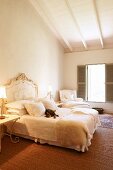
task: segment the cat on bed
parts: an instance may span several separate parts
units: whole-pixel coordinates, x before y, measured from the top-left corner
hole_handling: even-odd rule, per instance
[[[50,118],[51,117],[55,118],[59,116],[56,114],[55,115],[56,110],[46,109],[45,113],[45,117]]]

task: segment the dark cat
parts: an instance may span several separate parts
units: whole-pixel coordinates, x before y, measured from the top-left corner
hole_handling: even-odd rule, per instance
[[[55,117],[53,118],[59,117],[56,113],[55,115],[56,110],[46,109],[45,113],[45,117],[50,118],[51,117]]]

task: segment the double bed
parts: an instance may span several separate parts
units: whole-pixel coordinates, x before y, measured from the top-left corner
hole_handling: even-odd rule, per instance
[[[54,104],[56,112],[55,113],[59,116],[54,119],[53,117],[47,118],[44,114],[40,114],[36,113],[36,115],[28,114],[28,113],[25,109],[26,103],[35,103],[35,107],[40,102],[44,104],[45,109],[48,109],[44,102],[44,99],[39,101],[38,96],[38,88],[36,84],[31,80],[29,80],[23,73],[16,77],[16,78],[11,80],[11,81],[6,87],[7,97],[8,103],[6,106],[11,114],[18,114],[20,115],[20,119],[16,122],[15,123],[13,129],[13,133],[19,136],[30,139],[34,140],[35,142],[39,142],[42,144],[47,143],[51,145],[54,145],[73,149],[84,152],[84,151],[88,150],[88,148],[91,144],[91,140],[95,131],[100,124],[98,113],[96,110],[88,108],[79,108],[73,107],[73,109],[67,108],[59,108]],[[11,123],[7,124],[7,130],[10,131],[10,124]],[[16,106],[18,111],[19,112],[14,112]],[[7,107],[10,106],[10,108]],[[53,105],[53,100],[52,103]],[[32,109],[31,112],[32,114]]]

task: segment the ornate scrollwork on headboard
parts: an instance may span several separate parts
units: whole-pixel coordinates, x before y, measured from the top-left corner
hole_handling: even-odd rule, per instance
[[[18,76],[12,79],[10,79],[9,83],[8,83],[5,85],[10,85],[12,82],[20,80],[22,81],[26,81],[24,80],[31,82],[35,85],[37,86],[34,82],[25,75],[25,73],[20,73]]]
[[[21,73],[16,77],[16,81],[18,80],[22,80],[33,81],[29,79],[28,79],[26,75],[24,74],[26,73]]]
[[[38,97],[38,86],[30,79],[23,73],[20,74],[16,77],[10,80],[10,81],[6,86],[6,90],[8,101],[9,101],[22,100],[34,99]]]

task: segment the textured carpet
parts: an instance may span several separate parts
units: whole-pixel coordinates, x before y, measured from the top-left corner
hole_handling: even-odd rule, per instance
[[[3,170],[112,170],[113,168],[113,129],[103,128],[99,128],[94,135],[94,137],[92,141],[92,145],[89,147],[89,151],[84,153],[78,152],[74,150],[63,148],[53,146],[37,144],[32,141],[24,139],[20,139],[20,142],[16,144],[12,143],[8,137],[4,137],[2,141],[2,151],[0,154],[0,169]]]
[[[113,130],[113,115],[107,114],[102,114],[104,115],[100,115],[101,127],[106,128],[112,128]]]

